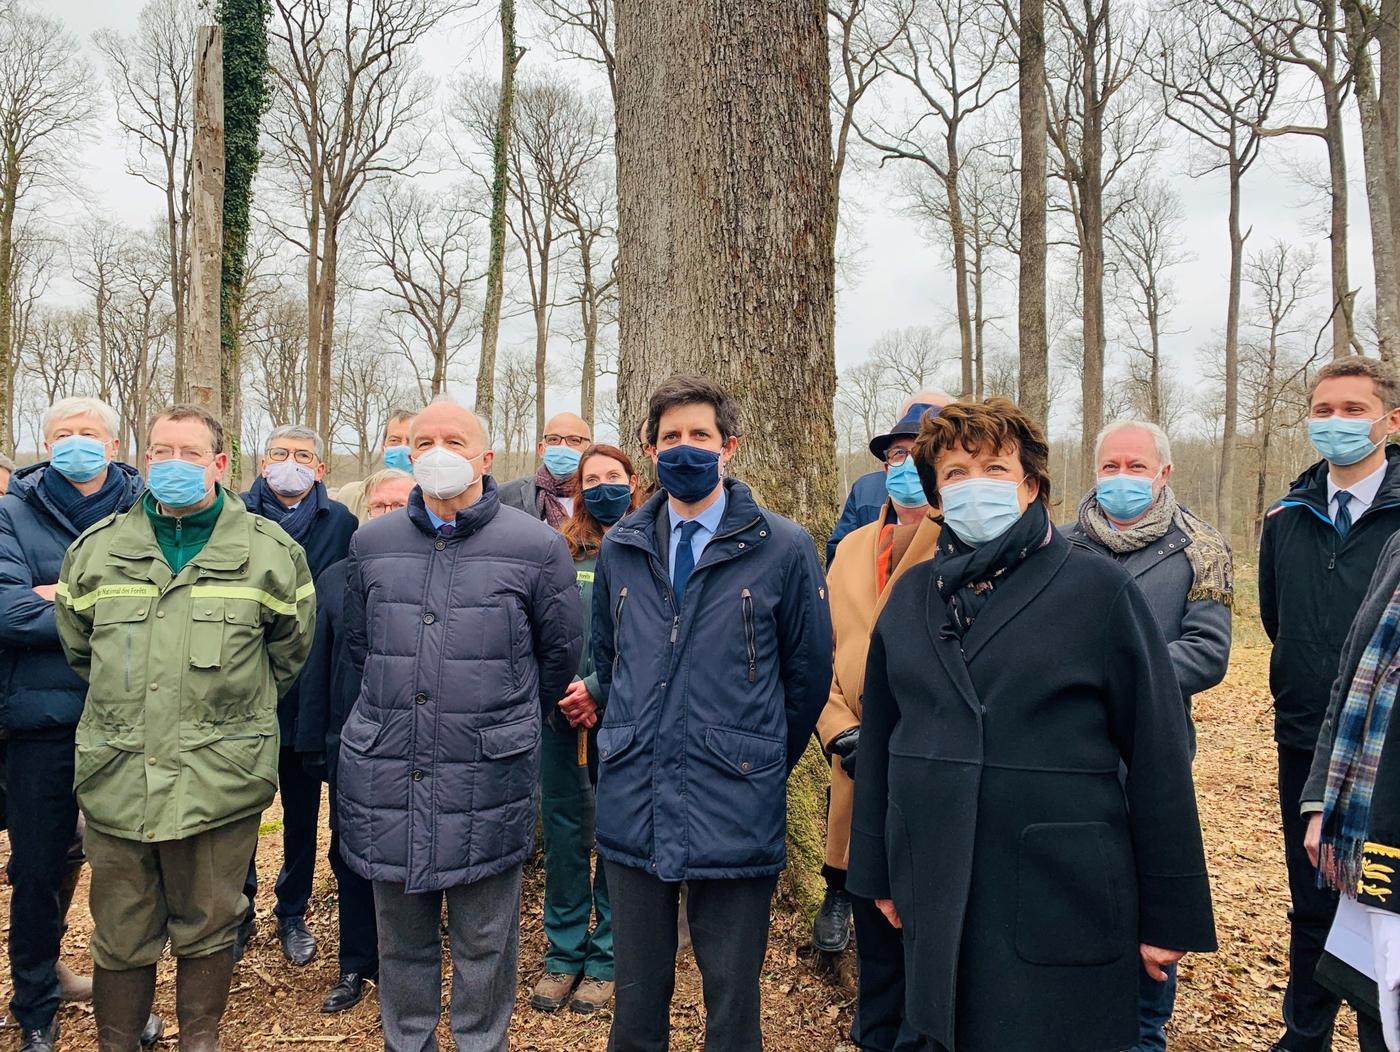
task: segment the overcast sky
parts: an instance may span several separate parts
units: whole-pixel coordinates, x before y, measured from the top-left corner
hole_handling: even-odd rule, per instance
[[[855,266],[843,267],[837,309],[836,363],[841,371],[860,361],[882,331],[912,325],[930,325],[946,332],[950,351],[957,347],[950,265],[940,245],[932,244],[916,221],[901,213],[893,175],[862,165],[845,178],[846,218],[855,221],[844,242],[859,245]],[[1196,179],[1187,177],[1187,148],[1180,141],[1154,161],[1156,172],[1171,181],[1185,204],[1187,251],[1195,258],[1176,272],[1180,304],[1170,323],[1170,357],[1184,381],[1195,383],[1200,374],[1200,352],[1215,339],[1224,321],[1228,267],[1225,179],[1219,173]],[[1289,174],[1290,163],[1320,156],[1318,140],[1290,137],[1268,141],[1260,162],[1246,179],[1243,223],[1252,229],[1248,249],[1258,251],[1277,238],[1315,245],[1318,283],[1325,281],[1327,248],[1320,204],[1304,205],[1307,193]],[[130,225],[147,226],[163,209],[160,192],[125,172],[125,148],[113,119],[107,118],[84,147],[76,199]],[[462,18],[432,35],[423,52],[427,70],[445,83],[466,72],[495,76],[493,23],[479,14]],[[42,0],[38,8],[63,22],[86,42],[93,67],[101,69],[90,34],[105,27],[125,33],[133,31],[141,4],[131,0]],[[1354,135],[1349,152],[1351,183],[1351,276],[1353,287],[1370,290],[1371,270],[1360,151]],[[559,62],[569,76],[586,75],[575,62],[555,58],[544,41],[528,39],[527,67]],[[528,323],[519,318],[505,333],[508,343],[523,345],[531,340]],[[551,394],[551,410],[577,408],[577,394],[563,390]],[[1075,407],[1063,403],[1056,413],[1056,431],[1067,425]],[[1003,346],[1014,347],[1014,324],[1008,319]],[[112,102],[103,82],[102,103],[110,113]],[[1369,290],[1359,299],[1370,304]]]

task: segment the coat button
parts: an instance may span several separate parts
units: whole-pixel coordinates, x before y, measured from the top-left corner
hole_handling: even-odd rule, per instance
[[[740,763],[740,769],[746,772],[750,770],[751,766],[750,762],[746,761]]]
[[[412,779],[416,782],[422,782],[425,773],[421,770],[415,770],[412,774]]]
[[[166,616],[164,611],[158,611],[156,615],[158,619],[162,619]]]
[[[430,625],[435,622],[435,616],[431,613],[427,613],[423,615],[422,620],[424,624]]]
[[[427,695],[423,693],[419,693],[414,696],[415,703],[421,705],[426,703],[427,699]]]
[[[154,840],[155,836],[154,832],[146,832],[146,840]]]
[[[434,546],[436,550],[441,551],[445,549],[446,545],[445,540],[440,539],[435,542]]]
[[[605,758],[610,754],[610,750],[605,748],[600,751],[600,755]]]
[[[158,690],[158,682],[151,682],[149,685],[149,689],[152,691]]]
[[[155,766],[158,762],[156,757],[152,756],[148,758],[148,765]]]
[[[212,616],[213,612],[213,609],[206,609],[203,613],[207,616]]]

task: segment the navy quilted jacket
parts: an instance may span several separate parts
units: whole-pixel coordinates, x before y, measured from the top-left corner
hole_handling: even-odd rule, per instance
[[[523,861],[531,848],[538,786],[538,751],[542,713],[562,698],[577,670],[581,649],[581,608],[572,559],[561,536],[538,520],[500,504],[494,480],[488,478],[482,499],[457,515],[453,537],[438,537],[416,488],[407,509],[368,522],[355,533],[348,558],[344,621],[347,654],[361,690],[341,734],[339,801],[343,855],[353,870],[367,879],[405,884],[408,892],[438,890],[487,879]]]

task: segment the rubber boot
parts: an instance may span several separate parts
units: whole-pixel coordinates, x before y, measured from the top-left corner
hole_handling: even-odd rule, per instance
[[[221,1019],[227,1004],[235,960],[233,948],[198,958],[180,958],[177,962],[176,996],[180,1052],[220,1052],[219,1029]]]
[[[140,1052],[143,1033],[149,1024],[156,983],[156,965],[141,968],[113,971],[95,967],[93,981],[93,1008],[98,1038],[98,1052]]]
[[[55,971],[59,986],[61,1000],[65,1002],[90,1002],[93,997],[93,980],[77,974],[60,959],[56,962]],[[75,895],[83,864],[80,860],[66,869],[60,891],[60,902],[65,932],[67,927],[67,916]]]

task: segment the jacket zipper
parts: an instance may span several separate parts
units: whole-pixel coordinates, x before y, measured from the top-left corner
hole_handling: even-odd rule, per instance
[[[748,683],[756,683],[756,650],[755,629],[753,621],[753,603],[751,591],[745,587],[741,593],[744,624],[748,661]]]
[[[615,678],[620,657],[620,628],[622,615],[628,595],[628,589],[625,585],[620,591],[614,617],[614,638],[613,643],[614,647],[613,674]]]

